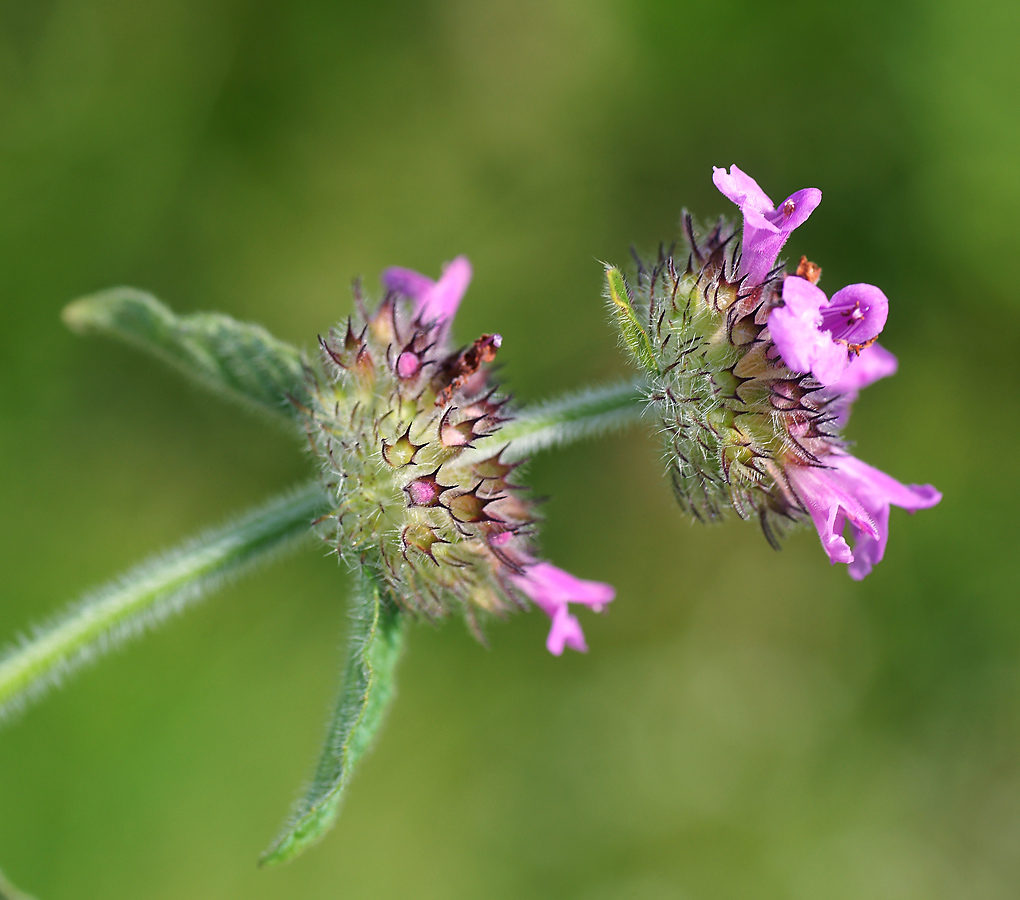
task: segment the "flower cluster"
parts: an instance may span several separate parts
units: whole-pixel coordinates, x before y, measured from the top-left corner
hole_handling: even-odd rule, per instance
[[[700,518],[714,518],[730,507],[746,518],[756,515],[773,545],[784,522],[810,517],[832,562],[848,563],[851,576],[860,580],[884,557],[891,504],[911,511],[936,505],[942,497],[932,486],[904,485],[850,455],[839,433],[861,388],[896,371],[896,358],[875,342],[888,316],[888,299],[880,289],[870,284],[850,284],[829,297],[817,286],[822,269],[802,257],[796,272],[789,275],[776,259],[791,232],[808,218],[822,199],[818,189],[803,189],[776,206],[754,180],[735,166],[714,171],[714,183],[743,214],[742,240],[723,222],[699,237],[689,216],[683,218],[689,254],[679,266],[671,252],[660,251],[657,261],[639,268],[635,290],[627,298],[629,322],[639,323],[647,353],[641,360],[649,376],[649,397],[663,426],[673,483],[680,505]]]
[[[546,647],[558,656],[566,646],[583,651],[586,647],[579,621],[568,611],[571,602],[599,610],[615,596],[610,586],[577,578],[536,557],[533,545],[536,514],[515,477],[519,462],[505,460],[505,447],[497,444],[500,427],[512,416],[507,401],[490,382],[487,368],[502,343],[499,334],[485,334],[466,347],[455,349],[450,340],[451,322],[471,279],[471,266],[463,256],[451,262],[438,282],[407,269],[391,268],[382,273],[386,295],[371,313],[358,295],[358,313],[320,341],[327,378],[313,376],[306,419],[312,445],[322,464],[323,481],[336,507],[321,523],[326,540],[349,565],[370,567],[395,601],[408,612],[435,619],[459,608],[477,635],[479,614],[500,614],[531,600],[553,620]]]

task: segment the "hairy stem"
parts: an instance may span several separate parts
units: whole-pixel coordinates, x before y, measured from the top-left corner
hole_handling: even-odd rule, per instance
[[[0,655],[0,721],[84,663],[208,593],[233,576],[291,547],[310,531],[309,522],[326,510],[328,501],[318,484],[311,484],[272,500],[219,529],[205,533],[171,552],[155,557],[92,593]],[[623,427],[637,420],[642,411],[643,385],[638,381],[590,389],[529,407],[491,439],[481,442],[474,452],[483,455],[510,441],[507,458],[517,458]]]
[[[310,521],[325,510],[328,502],[318,484],[313,483],[273,499],[220,528],[198,536],[177,549],[148,560],[126,574],[84,597],[23,641],[0,655],[0,719],[19,709],[71,671],[125,639],[135,635],[216,588],[230,578],[293,547],[311,532]]]
[[[598,388],[588,389],[527,407],[493,437],[493,444],[500,444],[510,441],[507,457],[520,458],[536,452],[620,429],[637,421],[642,414],[645,395],[643,381],[618,383]],[[486,449],[480,444],[479,451]]]

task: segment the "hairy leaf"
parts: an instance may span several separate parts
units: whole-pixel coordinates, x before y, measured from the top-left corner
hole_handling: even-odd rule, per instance
[[[206,313],[178,316],[152,296],[136,289],[122,287],[108,290],[76,300],[63,309],[62,318],[71,330],[80,334],[101,334],[114,337],[155,356],[219,395],[277,419],[289,421],[299,416],[294,401],[304,405],[306,392],[301,355],[296,348],[275,338],[260,326],[237,321],[223,314]]]
[[[298,855],[322,838],[336,820],[344,791],[359,760],[369,748],[394,694],[394,673],[402,645],[405,618],[396,606],[382,594],[379,586],[368,571],[362,569],[357,572],[348,660],[341,690],[327,737],[312,783],[283,832],[262,858],[262,865],[277,865]]]

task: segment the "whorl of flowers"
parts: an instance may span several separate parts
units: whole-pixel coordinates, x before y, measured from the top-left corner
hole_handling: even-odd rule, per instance
[[[754,180],[735,167],[714,170],[715,185],[740,208],[744,218],[742,244],[725,221],[701,236],[686,213],[682,222],[688,251],[678,260],[663,248],[653,263],[640,265],[634,290],[627,290],[617,270],[609,269],[610,297],[624,337],[648,376],[648,395],[661,423],[673,485],[680,505],[700,519],[714,519],[731,507],[743,518],[757,517],[774,546],[783,523],[810,517],[832,562],[848,563],[852,577],[862,579],[885,552],[890,504],[913,510],[935,505],[942,497],[932,486],[904,485],[849,455],[840,432],[861,387],[896,371],[896,357],[874,342],[887,318],[888,300],[879,288],[866,284],[849,285],[829,298],[816,286],[822,270],[804,257],[792,275],[775,262],[784,242],[821,202],[820,190],[799,190],[776,208]],[[843,536],[848,524],[853,548]]]
[[[568,611],[568,603],[581,603],[597,610],[614,598],[609,585],[580,580],[537,558],[533,544],[536,514],[516,477],[519,462],[505,459],[505,445],[497,445],[499,428],[512,416],[506,399],[490,381],[488,368],[502,342],[499,334],[486,334],[458,350],[450,341],[450,325],[471,278],[470,263],[461,256],[449,265],[438,282],[407,269],[391,268],[382,273],[386,294],[376,309],[368,312],[359,295],[359,312],[320,341],[326,379],[313,378],[306,426],[315,452],[322,462],[322,479],[336,506],[320,523],[325,539],[349,566],[369,566],[403,610],[433,619],[459,609],[477,635],[479,614],[502,614],[531,600],[553,619],[547,647],[558,656],[565,646],[586,650],[579,622]]]

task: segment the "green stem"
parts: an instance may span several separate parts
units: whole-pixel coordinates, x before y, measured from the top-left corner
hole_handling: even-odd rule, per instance
[[[490,442],[478,446],[480,452],[510,440],[507,457],[520,458],[548,448],[565,445],[574,441],[621,429],[637,421],[643,412],[644,386],[642,381],[620,383],[582,391],[525,408],[520,415],[501,429]]]
[[[311,484],[264,504],[233,522],[190,541],[178,549],[148,561],[81,600],[19,644],[0,654],[0,721],[78,667],[123,640],[137,634],[222,584],[225,580],[291,547],[301,537],[309,533],[309,521],[324,512],[328,503],[318,484]],[[483,455],[510,441],[507,458],[518,458],[622,427],[635,421],[642,412],[643,387],[639,381],[583,391],[525,409],[521,415],[473,452]]]
[[[20,644],[0,655],[0,718],[20,708],[72,670],[128,637],[133,636],[216,588],[231,577],[290,548],[311,532],[310,521],[325,511],[327,502],[319,485],[313,483],[276,498],[220,528],[199,536],[181,547],[146,562],[79,601]]]

